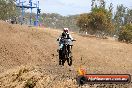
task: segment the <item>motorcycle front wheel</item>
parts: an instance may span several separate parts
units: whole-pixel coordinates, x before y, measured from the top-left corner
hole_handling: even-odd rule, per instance
[[[72,64],[72,57],[71,57],[69,58],[68,58],[67,62],[70,67]]]

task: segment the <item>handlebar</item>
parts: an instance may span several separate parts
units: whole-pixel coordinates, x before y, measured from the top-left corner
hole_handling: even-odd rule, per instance
[[[72,39],[74,40],[70,40],[72,41],[76,41],[76,39]],[[63,38],[66,39],[71,39],[69,38]],[[59,41],[59,38],[56,40]]]

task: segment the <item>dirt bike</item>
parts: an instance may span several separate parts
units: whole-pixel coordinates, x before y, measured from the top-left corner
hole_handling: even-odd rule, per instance
[[[63,67],[66,60],[68,64],[70,67],[72,64],[72,54],[71,50],[73,45],[70,45],[68,40],[70,39],[63,39],[62,42],[63,40],[63,45],[62,50],[59,50],[59,65],[63,65]],[[73,41],[77,41],[75,40],[70,40]]]

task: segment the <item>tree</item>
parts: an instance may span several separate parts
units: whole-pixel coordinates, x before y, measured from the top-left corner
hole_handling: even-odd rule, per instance
[[[120,41],[124,41],[128,43],[132,43],[132,24],[128,24],[126,25],[121,27],[121,31],[119,32],[119,36],[118,40]]]
[[[15,0],[0,0],[0,19],[5,20],[9,19],[16,16],[16,9]]]
[[[98,32],[103,34],[107,32],[107,33],[113,30],[114,27],[112,23],[112,14],[110,10],[112,10],[112,6],[111,4],[111,9],[109,10],[105,9],[105,4],[104,0],[98,0],[100,1],[100,5],[98,7],[95,3],[95,0],[92,0],[92,5],[91,12],[89,13],[81,14],[78,19],[77,24],[78,27],[80,27],[80,31],[86,31],[90,33],[90,34],[94,34]]]
[[[127,9],[124,19],[124,23],[125,25],[128,24],[132,23],[132,9]]]
[[[123,26],[125,21],[123,20],[125,19],[126,7],[125,8],[122,4],[118,6],[117,5],[117,10],[114,17],[114,21],[116,29],[115,32],[117,36],[119,34],[120,30],[119,30],[121,26]]]

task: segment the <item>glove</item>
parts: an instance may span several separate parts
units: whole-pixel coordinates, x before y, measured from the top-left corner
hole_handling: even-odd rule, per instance
[[[59,38],[56,40],[59,41]]]
[[[76,41],[76,39],[71,40],[74,41]]]

